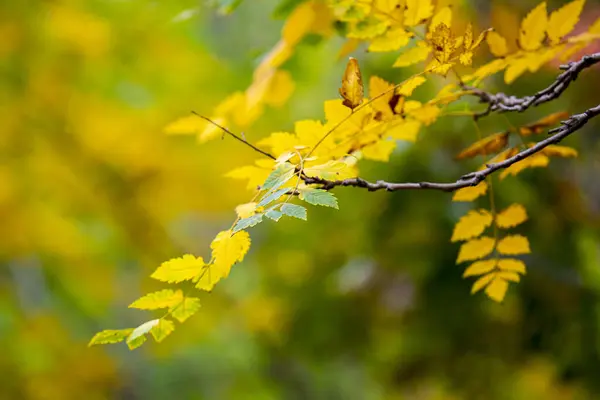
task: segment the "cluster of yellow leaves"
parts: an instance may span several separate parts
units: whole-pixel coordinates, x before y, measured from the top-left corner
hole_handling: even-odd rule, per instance
[[[541,66],[558,57],[563,61],[568,60],[571,56],[585,47],[595,40],[600,38],[600,18],[593,23],[586,32],[575,36],[566,37],[571,33],[578,21],[586,0],[573,0],[548,15],[546,3],[542,2],[528,13],[521,23],[516,47],[511,48],[504,37],[496,31],[488,33],[487,42],[491,53],[498,58],[482,66],[469,76],[462,78],[466,81],[471,81],[476,84],[486,77],[504,70],[504,79],[507,84],[511,83],[525,72],[536,72]]]
[[[168,283],[192,282],[197,290],[210,291],[218,281],[228,276],[232,266],[236,263],[242,261],[250,246],[250,237],[246,231],[241,231],[234,234],[229,230],[220,232],[211,243],[212,257],[209,263],[205,262],[202,257],[196,257],[188,254],[162,263],[150,277]],[[115,330],[105,330],[96,334],[90,341],[90,345],[113,343],[117,343],[125,340],[128,346],[132,350],[142,345],[146,340],[146,334],[150,333],[158,343],[165,339],[175,328],[175,324],[172,318],[182,323],[198,311],[200,307],[200,299],[190,296],[179,289],[165,289],[147,294],[131,303],[129,307],[144,310],[154,310],[167,309],[166,313],[160,318],[149,321],[135,328]]]

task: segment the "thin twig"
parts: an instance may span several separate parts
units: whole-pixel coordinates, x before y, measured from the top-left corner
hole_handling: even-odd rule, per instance
[[[205,120],[219,128],[224,132],[228,134],[239,141],[245,144],[254,150],[276,161],[276,157],[265,151],[253,145],[244,139],[235,134],[228,129],[217,123],[209,118],[205,117],[206,116],[201,115],[194,111],[192,111],[193,114]]]

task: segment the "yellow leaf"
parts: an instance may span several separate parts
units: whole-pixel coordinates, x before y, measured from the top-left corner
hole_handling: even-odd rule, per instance
[[[462,188],[456,191],[453,196],[452,201],[472,201],[479,197],[483,195],[487,192],[488,187],[487,182],[483,181],[478,184],[479,185]]]
[[[556,44],[566,35],[572,31],[579,19],[580,14],[584,6],[585,0],[574,0],[555,11],[551,13],[548,22],[547,33],[550,40],[551,44]]]
[[[118,343],[124,340],[133,332],[133,328],[128,329],[114,330],[104,330],[96,334],[90,341],[88,345],[89,346],[100,344],[107,344]]]
[[[406,9],[404,15],[404,24],[408,26],[414,26],[419,24],[430,17],[433,12],[433,6],[430,0],[406,0]]]
[[[406,67],[417,63],[426,60],[431,50],[426,44],[422,42],[418,42],[417,46],[409,49],[401,54],[396,60],[393,65],[393,67]]]
[[[480,259],[488,255],[492,252],[494,248],[495,242],[494,238],[488,237],[482,237],[477,239],[473,239],[463,244],[460,248],[456,263],[458,264],[462,262]]]
[[[400,26],[389,29],[385,34],[370,41],[370,44],[367,51],[374,52],[385,52],[394,51],[399,49],[405,46],[409,43],[412,33],[407,32]]]
[[[343,104],[352,110],[362,104],[364,94],[364,90],[362,80],[360,69],[357,61],[354,57],[350,57],[345,70],[342,80],[342,85],[339,90],[340,94],[344,99]]]
[[[175,327],[173,321],[168,320],[164,318],[161,318],[158,323],[151,328],[150,332],[158,344],[168,336],[168,335],[174,331]]]
[[[546,167],[549,162],[549,158],[543,154],[537,153],[513,164],[509,167],[502,171],[498,178],[503,179],[510,175],[516,175],[526,168],[541,167]]]
[[[501,212],[496,215],[496,224],[499,228],[503,228],[505,229],[514,227],[526,221],[528,217],[525,209],[522,205],[518,204],[513,204]]]
[[[215,275],[226,278],[229,274],[231,267],[237,262],[241,262],[248,251],[251,243],[249,234],[245,231],[240,231],[232,236],[230,230],[219,232],[211,244],[212,254],[214,261]]]
[[[202,132],[207,126],[207,121],[204,120],[195,115],[188,115],[190,116],[183,117],[176,120],[167,125],[164,129],[165,133],[170,134],[198,134]]]
[[[325,163],[304,168],[304,172],[307,176],[312,177],[318,177],[329,180],[339,180],[348,178],[352,176],[352,170],[348,164],[344,162],[340,161],[331,160]]]
[[[408,114],[415,119],[421,122],[427,126],[431,124],[436,121],[439,114],[440,114],[441,110],[440,108],[432,104],[426,104],[421,107],[417,109],[410,111]]]
[[[195,287],[200,290],[211,292],[214,287],[223,277],[223,271],[216,267],[212,263],[204,267],[200,275],[196,281]]]
[[[488,77],[505,69],[508,65],[507,59],[496,59],[478,68],[472,75],[462,78],[467,82],[472,80],[476,83]]]
[[[527,238],[521,235],[511,235],[505,237],[499,241],[497,247],[497,251],[502,254],[509,255],[527,254],[531,252],[530,251],[529,242]]]
[[[510,84],[525,72],[528,68],[530,63],[528,58],[523,57],[519,58],[512,58],[506,61],[509,63],[504,75],[504,79],[506,84]]]
[[[381,35],[386,31],[390,24],[390,20],[387,19],[382,21],[374,16],[370,16],[360,21],[350,23],[346,35],[348,38],[365,39],[371,39]]]
[[[506,39],[498,33],[494,31],[488,32],[487,41],[488,45],[491,53],[497,57],[501,57],[505,56],[508,52],[508,48],[507,46]]]
[[[391,140],[381,140],[371,145],[367,146],[362,149],[362,153],[365,158],[368,159],[385,162],[389,161],[389,158],[396,146],[396,142]]]
[[[445,6],[440,9],[432,18],[428,30],[430,35],[431,33],[432,35],[438,25],[443,24],[451,28],[452,15],[452,11],[449,6]]]
[[[392,126],[387,130],[387,134],[394,139],[403,140],[411,142],[415,142],[417,136],[420,129],[421,123],[418,121],[410,119],[405,119]]]
[[[453,53],[456,49],[456,43],[451,31],[449,27],[444,24],[439,24],[435,29],[431,37],[431,42],[434,52],[435,59],[442,64],[447,63],[450,59]]]
[[[185,297],[184,301],[180,304],[171,310],[171,316],[176,319],[181,323],[182,323],[194,314],[199,310],[201,306],[200,301],[198,298],[189,297]]]
[[[390,101],[394,94],[392,89],[394,85],[377,76],[371,76],[369,84],[369,95],[372,100],[371,107],[377,112],[381,113],[379,120],[386,120],[393,117],[393,112],[389,104]]]
[[[360,40],[352,38],[346,40],[339,51],[337,56],[337,60],[340,60],[356,50],[361,42]],[[374,51],[376,50],[371,50]]]
[[[578,157],[578,151],[568,146],[552,145],[547,145],[541,152],[548,156],[571,157]]]
[[[300,143],[297,136],[291,133],[283,132],[275,132],[267,137],[261,140],[256,144],[259,146],[266,146],[270,147],[273,153],[279,155],[293,148]]]
[[[148,310],[153,310],[172,307],[180,303],[183,299],[183,292],[180,290],[175,291],[170,289],[165,289],[157,292],[150,293],[138,299],[129,305],[129,308],[134,308]]]
[[[460,160],[467,158],[471,158],[477,155],[486,155],[498,152],[502,149],[507,145],[508,141],[509,132],[503,132],[501,133],[493,134],[474,143],[470,146],[457,155],[456,159]]]
[[[128,337],[127,336],[126,342],[130,350],[132,350],[142,345],[146,340],[145,334],[146,334],[154,327],[160,323],[160,319],[153,319],[155,320],[148,321],[134,329]]]
[[[534,134],[539,134],[543,132],[546,128],[552,126],[565,119],[569,116],[569,113],[564,111],[553,113],[539,120],[521,127],[519,129],[519,133],[523,136],[528,136]]]
[[[295,85],[291,77],[291,74],[287,71],[277,70],[270,82],[269,87],[264,96],[263,100],[265,103],[274,107],[280,107],[285,104],[293,92]]]
[[[243,180],[244,179],[248,179],[247,189],[254,190],[264,182],[271,172],[271,168],[262,168],[258,166],[242,166],[244,167],[237,168],[227,173],[225,176],[230,178]]]
[[[407,97],[411,96],[413,91],[427,80],[422,76],[415,76],[405,81],[402,85],[397,88],[397,93],[400,95],[407,96]]]
[[[527,14],[521,24],[519,35],[519,43],[522,49],[529,51],[535,50],[540,47],[545,36],[548,23],[546,7],[546,3],[544,1]]]
[[[471,294],[475,294],[489,284],[495,277],[495,273],[491,273],[481,277],[476,281],[474,283],[471,290]]]
[[[250,202],[243,204],[239,205],[235,208],[236,214],[237,212],[238,217],[242,219],[247,218],[255,214],[257,203],[255,202]]]
[[[311,2],[304,2],[294,9],[294,10],[287,19],[282,31],[282,37],[284,41],[290,45],[295,45],[309,32],[315,18],[316,18]]]
[[[526,267],[523,261],[516,259],[502,259],[500,260],[499,261],[498,266],[501,270],[506,271],[514,272],[524,274],[526,273]]]
[[[170,283],[178,283],[187,280],[191,280],[199,276],[205,264],[202,257],[196,257],[187,253],[181,257],[172,259],[161,264],[161,266],[156,269],[151,276],[151,278]]]
[[[465,216],[461,217],[457,224],[455,225],[452,237],[451,242],[466,240],[481,235],[487,227],[491,225],[492,221],[492,214],[486,210],[481,209],[479,210],[470,210]]]
[[[485,260],[477,261],[473,263],[465,270],[463,274],[463,279],[470,276],[474,276],[486,274],[490,272],[495,268],[498,261],[497,259],[491,259]]]
[[[516,282],[520,282],[520,277],[517,273],[509,271],[501,271],[497,272],[497,278],[500,278],[509,281]]]
[[[488,297],[497,302],[501,302],[504,298],[508,288],[508,282],[500,277],[501,276],[496,275],[489,285],[486,287],[485,292]]]

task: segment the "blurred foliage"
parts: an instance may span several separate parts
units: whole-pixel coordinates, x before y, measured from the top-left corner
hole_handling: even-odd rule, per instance
[[[124,347],[86,347],[91,334],[106,327],[135,326],[145,312],[125,307],[143,293],[162,288],[146,277],[164,260],[189,252],[208,257],[208,242],[232,223],[235,205],[248,201],[248,192],[222,175],[236,167],[253,162],[255,154],[232,140],[214,141],[198,147],[192,137],[168,137],[161,132],[168,123],[195,110],[207,114],[230,93],[248,88],[261,56],[276,44],[283,23],[296,1],[243,1],[231,15],[221,15],[236,2],[218,1],[215,9],[191,0],[163,2],[74,0],[5,2],[0,5],[0,158],[0,343],[5,349],[0,361],[0,399],[152,398],[261,399],[532,399],[584,399],[600,397],[600,226],[600,148],[595,121],[568,142],[580,150],[580,159],[559,161],[547,169],[527,172],[495,194],[504,207],[516,201],[526,206],[530,217],[524,229],[535,252],[527,258],[528,274],[500,305],[469,293],[469,284],[454,264],[458,246],[449,242],[453,224],[469,207],[440,192],[369,193],[345,187],[337,190],[341,211],[314,209],[307,223],[284,221],[255,228],[251,253],[213,293],[203,297],[202,310],[159,346],[151,344],[131,353]],[[286,66],[297,84],[293,96],[283,108],[269,108],[244,135],[254,143],[273,131],[290,129],[292,120],[321,117],[323,100],[334,97],[345,66],[337,57],[343,39],[317,40],[310,35],[302,40]],[[471,121],[455,117],[429,127],[419,143],[397,149],[388,165],[368,161],[360,166],[366,177],[395,181],[452,180],[467,168],[451,159],[474,134]],[[537,2],[511,0],[486,2],[454,1],[454,5],[483,26],[495,25],[510,43],[515,43],[520,17]],[[580,111],[597,103],[598,76],[588,72],[557,101],[522,115],[508,115],[511,123],[519,126],[556,111]],[[411,75],[390,68],[392,57],[358,52],[365,77],[375,74],[397,81]],[[508,88],[493,80],[492,87],[519,95],[532,93],[550,82],[557,72],[554,64]],[[506,118],[495,116],[481,122],[481,129],[489,133],[506,129]],[[600,13],[600,4],[589,0],[581,26],[589,25]]]

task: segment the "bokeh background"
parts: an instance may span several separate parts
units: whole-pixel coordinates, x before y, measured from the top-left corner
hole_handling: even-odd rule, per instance
[[[552,160],[550,168],[527,171],[496,186],[497,204],[524,203],[531,218],[520,230],[530,238],[533,252],[526,260],[529,270],[523,282],[511,287],[502,305],[469,293],[471,282],[461,278],[463,267],[454,265],[459,245],[449,243],[454,222],[473,205],[450,202],[449,194],[433,192],[370,193],[352,188],[337,188],[341,211],[310,208],[308,222],[290,221],[263,224],[250,232],[254,243],[248,256],[211,294],[201,295],[203,309],[159,345],[151,341],[131,353],[124,344],[87,348],[88,341],[97,330],[135,326],[149,319],[147,312],[126,308],[139,295],[165,287],[148,276],[162,261],[188,253],[207,256],[213,235],[232,225],[235,205],[249,201],[251,194],[241,182],[222,177],[228,171],[254,161],[256,154],[228,138],[199,145],[194,136],[167,136],[163,131],[166,124],[195,110],[206,115],[230,93],[247,88],[260,58],[278,41],[285,17],[298,1],[244,0],[231,15],[224,15],[229,2],[121,0],[4,0],[0,6],[0,399],[13,399],[583,399],[600,398],[600,146],[597,120],[567,141],[581,151],[578,160]],[[255,142],[275,131],[290,130],[294,120],[323,118],[322,101],[336,97],[345,62],[336,56],[345,39],[334,35],[326,39],[312,36],[303,40],[283,68],[291,72],[297,88],[283,108],[267,108],[258,121],[244,131],[247,139]],[[360,162],[363,176],[397,181],[454,180],[475,164],[453,162],[453,155],[476,137],[469,117],[444,118],[426,130],[415,145],[399,146],[390,163]],[[514,41],[520,20],[536,1],[464,1],[454,1],[463,17],[476,21],[480,29],[492,25]],[[514,124],[532,121],[555,111],[579,112],[600,102],[598,67],[585,72],[560,100],[509,119]],[[365,78],[375,74],[398,83],[412,71],[390,69],[394,55],[367,54],[361,47],[351,54],[359,58]],[[491,78],[492,88],[527,95],[547,85],[558,72],[554,63],[535,75],[527,74],[509,88]],[[480,124],[484,134],[506,129],[507,119],[491,116]],[[600,15],[600,4],[589,0],[579,30]],[[551,0],[550,10],[565,3]],[[423,99],[435,92],[421,91]]]

